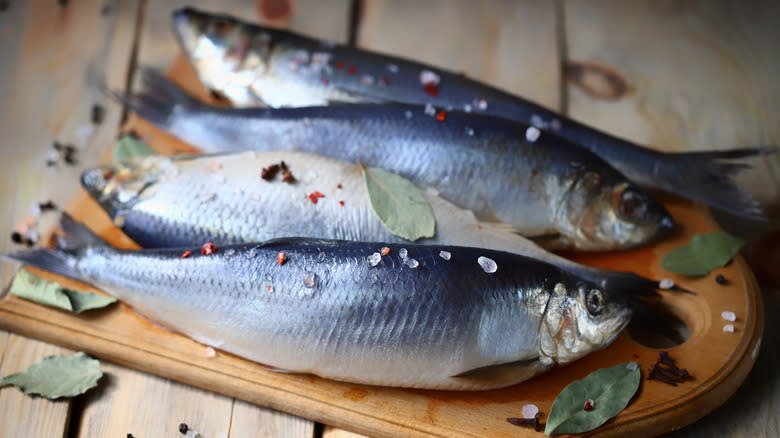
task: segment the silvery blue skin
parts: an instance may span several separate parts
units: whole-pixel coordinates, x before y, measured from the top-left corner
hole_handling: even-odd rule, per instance
[[[387,230],[373,211],[366,187],[363,173],[358,166],[313,154],[289,151],[285,152],[247,152],[188,157],[147,156],[121,163],[114,163],[86,170],[82,176],[82,185],[127,235],[144,248],[194,246],[210,241],[219,246],[249,241],[262,241],[283,236],[291,236],[368,241],[406,242]],[[658,283],[631,273],[610,271],[581,265],[544,250],[529,240],[505,228],[477,220],[471,212],[459,208],[429,191],[423,191],[436,219],[435,235],[416,242],[423,244],[446,244],[485,248],[516,253],[551,263],[596,284],[601,288],[635,293],[658,287]],[[262,168],[285,162],[295,179],[295,183],[285,183],[279,175],[267,181],[259,177]],[[316,191],[324,195],[315,205],[308,196]]]
[[[647,244],[666,236],[674,227],[673,220],[662,206],[591,152],[554,135],[518,123],[492,117],[448,111],[444,117],[423,107],[403,104],[368,105],[273,109],[239,109],[211,107],[197,102],[151,69],[142,73],[147,91],[136,96],[119,96],[141,115],[165,130],[207,152],[247,150],[298,150],[386,169],[407,178],[420,187],[431,187],[459,207],[473,211],[480,219],[504,223],[525,236],[546,237],[539,243],[546,247],[597,250],[623,249]]]
[[[763,218],[762,210],[756,201],[733,181],[734,176],[749,166],[736,160],[778,150],[772,146],[730,150],[680,153],[664,153],[649,149],[590,127],[522,98],[458,74],[420,63],[306,37],[295,33],[258,26],[226,15],[213,15],[187,7],[173,14],[172,25],[181,46],[206,86],[227,96],[235,105],[243,107],[265,105],[280,107],[323,105],[338,102],[402,102],[483,113],[527,123],[569,139],[589,149],[640,185],[657,188],[747,217]],[[424,83],[433,79],[437,82],[434,93],[425,92]]]
[[[89,231],[65,218],[62,226],[68,234],[59,250],[39,249],[23,251],[5,257],[88,282],[126,302],[141,314],[203,343],[275,368],[357,383],[435,389],[476,390],[496,388],[526,380],[556,364],[569,363],[608,345],[628,323],[631,312],[626,302],[551,265],[514,254],[466,247],[387,244],[294,238],[219,248],[211,255],[201,255],[198,248],[190,248],[192,254],[183,258],[184,249],[119,250],[102,245]],[[389,247],[389,253],[371,261],[379,246]]]

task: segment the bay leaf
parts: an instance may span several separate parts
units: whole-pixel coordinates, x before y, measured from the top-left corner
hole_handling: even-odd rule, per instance
[[[421,191],[412,183],[406,179],[393,173],[377,168],[367,168],[361,166],[364,173],[368,194],[373,210],[384,226],[394,234],[410,241],[414,241],[424,237],[432,237],[435,232],[435,218],[431,207]]]
[[[44,305],[78,313],[88,310],[104,307],[115,302],[116,298],[104,296],[89,292],[83,292],[67,289],[55,282],[51,282],[37,276],[26,270],[20,270],[15,277],[10,289],[11,293],[19,297]]]
[[[27,394],[37,394],[50,399],[54,399],[62,397],[72,397],[83,393],[96,386],[98,381],[103,375],[99,368],[99,362],[80,351],[72,356],[57,355],[49,356],[34,364],[23,371],[6,376],[0,380],[0,387],[8,385],[15,386]]]
[[[621,412],[627,405],[638,389],[641,373],[636,363],[624,363],[610,368],[600,369],[590,374],[583,379],[572,382],[556,397],[546,422],[545,435],[581,433],[595,429]],[[583,408],[589,399],[593,400],[592,410],[587,411]]]
[[[726,265],[744,244],[744,240],[740,239],[725,232],[712,232],[695,235],[688,244],[680,247],[665,255],[661,262],[661,267],[669,271],[689,276],[703,276],[709,274],[712,270]]]
[[[157,154],[152,150],[150,149],[142,139],[133,134],[128,133],[120,136],[116,141],[113,148],[112,159],[115,162],[127,161],[132,158]]]

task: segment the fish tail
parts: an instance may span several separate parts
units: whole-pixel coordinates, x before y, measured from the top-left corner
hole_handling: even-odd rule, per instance
[[[173,122],[173,116],[177,109],[187,112],[206,106],[179,88],[160,73],[150,68],[141,68],[142,92],[132,94],[113,91],[111,95],[124,105],[144,118],[168,131]]]
[[[34,267],[77,280],[83,280],[82,276],[78,269],[78,262],[85,248],[89,246],[108,246],[106,242],[83,225],[77,222],[65,212],[60,219],[60,225],[66,236],[57,236],[56,244],[54,249],[40,248],[19,251],[9,254],[1,254],[0,258],[16,261]]]
[[[758,219],[764,219],[764,212],[758,201],[747,191],[736,183],[734,177],[746,170],[752,168],[750,164],[739,160],[766,155],[777,152],[778,148],[771,146],[754,147],[723,151],[712,151],[690,152],[667,154],[671,164],[679,169],[681,181],[671,192],[679,192],[701,202],[738,215]]]

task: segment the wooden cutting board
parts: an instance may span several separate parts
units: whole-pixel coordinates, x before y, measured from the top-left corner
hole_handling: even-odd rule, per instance
[[[760,293],[751,271],[741,256],[704,278],[690,279],[667,272],[658,266],[663,255],[688,241],[695,234],[719,229],[703,206],[671,196],[660,196],[661,200],[681,226],[674,236],[653,246],[631,251],[573,256],[580,262],[606,268],[632,271],[655,279],[668,278],[698,294],[663,293],[662,301],[690,329],[690,336],[683,344],[663,350],[642,345],[624,331],[612,345],[579,361],[520,384],[505,389],[482,392],[453,392],[399,389],[342,383],[307,375],[279,374],[261,365],[218,351],[213,355],[207,347],[152,324],[121,303],[108,308],[77,315],[40,306],[7,294],[0,302],[0,328],[89,353],[94,356],[165,377],[342,428],[374,436],[445,436],[502,437],[539,436],[537,432],[506,423],[506,417],[520,417],[523,404],[534,403],[547,414],[555,397],[566,385],[600,368],[630,361],[640,362],[643,373],[641,388],[625,411],[590,434],[602,436],[655,435],[677,429],[704,416],[727,399],[745,379],[758,353],[763,327],[763,311]],[[66,209],[115,246],[130,248],[138,247],[121,233],[84,191],[78,191]],[[668,351],[680,367],[687,368],[696,379],[674,387],[645,377],[661,351]],[[142,135],[153,149],[165,154],[194,150],[134,116],[126,126]],[[209,102],[217,102],[202,88],[186,62],[178,58],[168,75],[194,94]],[[734,333],[724,332],[721,312],[728,310],[737,314]],[[90,287],[34,269],[34,273],[56,280],[65,286],[84,290]],[[721,274],[730,281],[725,286],[715,282],[715,274]]]

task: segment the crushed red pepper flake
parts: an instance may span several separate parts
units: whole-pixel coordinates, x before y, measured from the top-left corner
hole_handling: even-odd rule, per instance
[[[342,61],[337,61],[334,63],[334,67],[337,69],[339,69],[343,68],[344,64],[344,62]]]
[[[318,191],[314,191],[314,192],[308,195],[308,197],[312,203],[316,204],[318,203],[318,199],[326,196],[322,193]]]
[[[277,255],[277,262],[278,262],[280,266],[284,264],[286,262],[287,258],[285,253],[283,252],[279,252]]]
[[[185,250],[181,257],[183,259],[189,257],[192,253],[191,249],[186,251]]]
[[[342,189],[342,184],[340,183],[338,184],[337,185],[337,189]]]
[[[216,245],[215,245],[209,241],[208,241],[202,245],[201,250],[201,254],[204,255],[209,255],[214,254],[217,250],[218,249]]]
[[[438,97],[438,84],[434,83],[425,83],[423,87],[426,93],[434,97]]]
[[[438,112],[435,117],[437,121],[445,121],[447,117],[447,115],[446,111],[442,110]]]
[[[357,68],[353,66],[351,66],[346,70],[348,74],[353,74],[357,73]]]
[[[594,403],[592,399],[588,399],[585,403],[583,409],[584,411],[589,412],[593,410],[594,408]]]
[[[388,247],[383,247],[380,249],[380,253],[382,256],[386,256],[390,252],[390,248]]]
[[[389,81],[387,77],[380,77],[378,80],[378,82],[379,84],[384,86],[388,85]]]
[[[339,203],[339,205],[343,207],[345,204],[343,200],[340,200]]]

